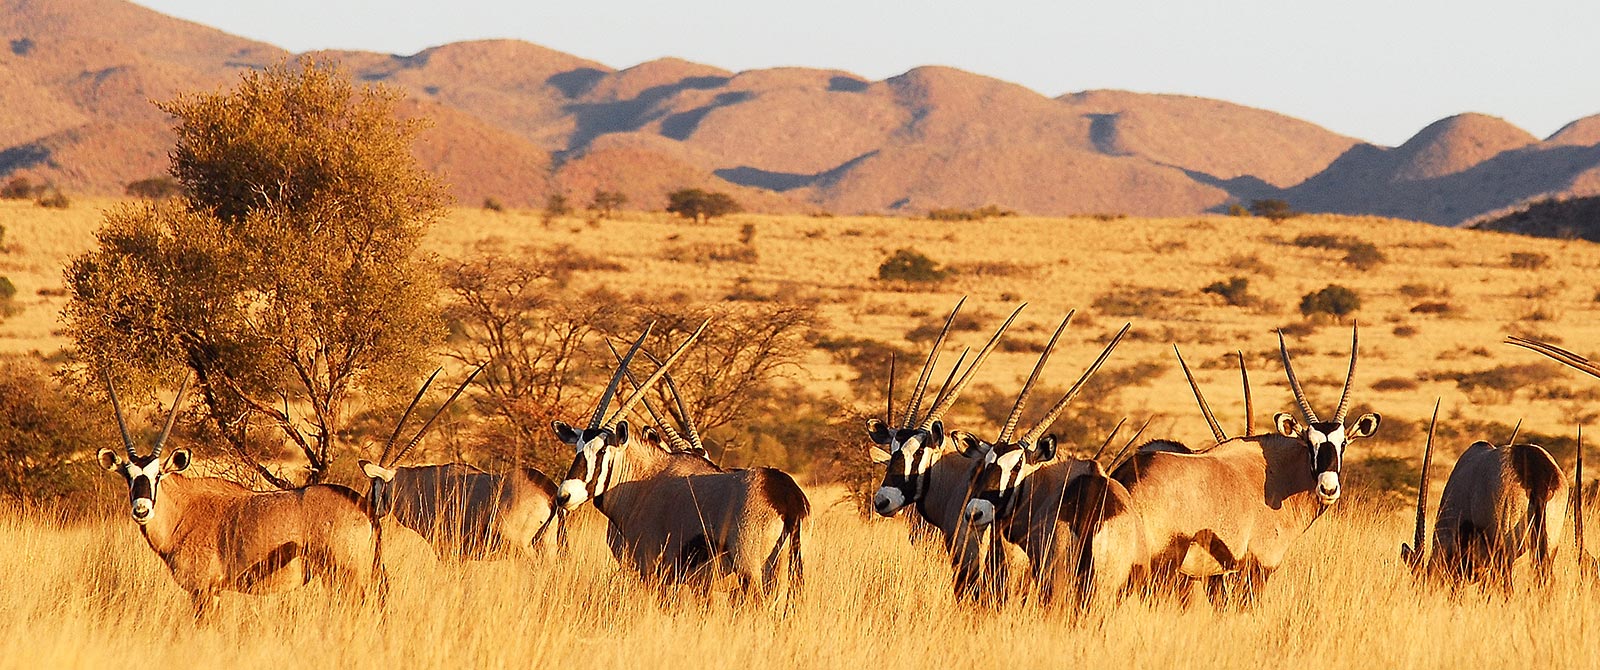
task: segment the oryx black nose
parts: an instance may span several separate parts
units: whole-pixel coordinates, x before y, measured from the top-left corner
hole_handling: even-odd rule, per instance
[[[555,500],[557,504],[564,507],[569,502],[571,498],[568,492],[564,491],[560,491],[556,496]]]
[[[879,497],[874,500],[873,504],[876,510],[881,513],[886,512],[890,505],[890,502],[887,498]]]

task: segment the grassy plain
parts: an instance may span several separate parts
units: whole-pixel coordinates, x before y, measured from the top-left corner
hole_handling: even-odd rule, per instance
[[[386,615],[315,588],[266,598],[226,596],[217,619],[199,627],[188,621],[187,602],[122,512],[98,521],[61,525],[38,519],[0,520],[0,667],[102,667],[132,658],[153,667],[312,665],[350,667],[972,667],[1013,666],[1423,668],[1473,665],[1589,667],[1594,593],[1577,587],[1570,553],[1559,562],[1555,589],[1504,600],[1470,593],[1457,599],[1413,588],[1398,567],[1397,545],[1410,532],[1404,512],[1354,500],[1318,522],[1294,550],[1256,613],[1232,614],[1130,604],[1076,625],[1023,604],[995,613],[951,609],[948,572],[932,548],[910,546],[899,521],[860,520],[837,487],[808,484],[817,514],[806,535],[808,583],[801,610],[789,618],[661,604],[605,554],[595,518],[574,539],[575,557],[561,566],[434,564],[415,546],[394,553],[395,596]],[[1251,360],[1259,426],[1292,403],[1277,362],[1274,328],[1300,324],[1299,298],[1330,283],[1348,286],[1361,295],[1362,353],[1354,402],[1383,413],[1393,439],[1352,446],[1352,459],[1378,454],[1414,460],[1432,401],[1442,396],[1446,419],[1507,424],[1526,417],[1524,430],[1563,436],[1600,406],[1599,383],[1562,371],[1482,374],[1541,359],[1498,342],[1509,332],[1554,339],[1582,353],[1600,341],[1600,246],[1366,218],[1306,217],[1283,222],[1213,217],[1172,219],[1008,218],[979,223],[870,218],[742,215],[695,226],[654,214],[631,214],[593,226],[574,218],[543,227],[536,213],[454,210],[432,233],[430,248],[444,258],[476,253],[482,245],[568,247],[620,262],[624,270],[582,273],[574,283],[713,301],[732,294],[781,295],[818,300],[824,336],[869,338],[919,350],[905,334],[937,320],[964,294],[984,331],[957,333],[955,344],[977,346],[1014,304],[1030,303],[1010,338],[1041,343],[1069,308],[1081,310],[1047,372],[1047,385],[1067,385],[1125,320],[1135,328],[1106,371],[1144,364],[1150,378],[1098,401],[1137,421],[1155,416],[1149,435],[1199,441],[1207,437],[1170,350],[1180,343],[1228,430],[1238,432],[1243,411],[1235,374],[1221,359],[1242,348]],[[81,202],[65,212],[0,201],[6,248],[0,270],[16,284],[21,313],[0,323],[0,351],[54,353],[60,349],[61,264],[91,245],[103,202]],[[1330,323],[1290,336],[1297,367],[1318,407],[1335,405],[1348,353],[1348,327]],[[877,264],[899,248],[914,248],[959,272],[932,288],[877,281]],[[846,394],[855,371],[818,349],[792,374],[795,382],[817,393]],[[1376,245],[1388,261],[1364,270],[1343,261],[1346,251],[1295,244],[1305,235],[1349,235]],[[980,376],[1001,389],[1015,388],[1038,354],[998,352]],[[1255,302],[1234,307],[1200,289],[1233,276],[1247,277]],[[1439,445],[1446,465],[1472,439],[1499,435],[1455,435]],[[754,262],[713,260],[746,237]],[[964,402],[951,420],[971,420],[975,411]],[[1066,435],[1071,444],[1098,443],[1100,436]]]

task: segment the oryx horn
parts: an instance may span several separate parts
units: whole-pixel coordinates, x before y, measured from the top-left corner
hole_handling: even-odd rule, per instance
[[[103,371],[109,394],[125,449],[130,459],[137,456],[134,444],[128,431],[109,367],[103,369]]]
[[[1114,471],[1120,467],[1128,451],[1135,443],[1153,421],[1153,416],[1147,418],[1141,426],[1121,449],[1112,461],[1108,471]]]
[[[1127,421],[1127,417],[1123,417],[1118,422],[1102,444],[1097,450],[1090,460],[1098,463],[1098,460],[1118,433],[1123,425]]]
[[[393,463],[402,460],[422,439],[434,423],[453,402],[464,392],[467,387],[488,364],[484,363],[474,370],[430,417],[407,444],[394,457],[393,462],[384,467],[390,467]]]
[[[1178,361],[1202,413],[1213,435],[1215,441],[1219,444],[1229,439],[1215,417],[1195,379],[1181,354],[1178,346],[1174,343],[1173,348]]]
[[[886,396],[886,411],[885,422],[886,426],[891,427],[894,425],[894,396],[896,365],[896,355],[892,351],[889,358],[888,385]]]
[[[155,441],[152,452],[152,457],[159,458],[166,442],[175,424],[179,411],[182,399],[192,378],[192,373],[188,373],[185,377],[176,394],[165,425]]]
[[[1253,426],[1253,401],[1247,372],[1245,362],[1245,358],[1242,350],[1238,350],[1237,353],[1245,403],[1245,425],[1244,436],[1248,437],[1254,433]]]
[[[1047,412],[1045,416],[1024,434],[1021,441],[1033,444],[1043,435],[1104,363],[1131,328],[1131,323],[1127,323],[1106,346],[1100,355],[1061,399]]]
[[[1306,398],[1302,388],[1294,372],[1281,328],[1278,332],[1280,343],[1280,351],[1286,374],[1293,393],[1305,419],[1310,423],[1319,423],[1319,419]]]
[[[917,422],[917,415],[920,410],[922,400],[933,370],[936,366],[939,349],[952,326],[954,318],[964,304],[966,297],[964,296],[957,304],[947,318],[939,334],[934,341],[930,349],[913,391],[904,420],[903,428],[909,428]]]
[[[1594,377],[1600,377],[1600,366],[1597,366],[1587,358],[1551,344],[1517,336],[1508,336],[1505,343],[1524,348],[1534,351]]]
[[[391,458],[394,445],[410,416],[434,381],[443,370],[442,366],[434,371],[419,389],[413,399],[397,422],[393,432],[385,444],[379,463],[380,467],[391,468],[397,459]]]
[[[1343,424],[1349,407],[1349,399],[1354,379],[1354,375],[1356,368],[1358,348],[1358,327],[1356,322],[1352,319],[1352,333],[1351,356],[1344,385],[1334,418],[1335,423]]]
[[[1425,554],[1424,543],[1426,539],[1426,504],[1430,482],[1429,475],[1431,466],[1432,448],[1440,402],[1436,400],[1427,438],[1418,489],[1418,499],[1412,547],[1402,546],[1403,557],[1414,570],[1421,565]]]
[[[711,320],[707,319],[657,368],[655,372],[621,402],[615,412],[599,427],[610,430],[621,419],[628,414],[644,395],[667,371],[670,367],[704,331]]]
[[[988,341],[947,394],[943,394],[920,422],[919,427],[925,430],[931,428],[932,424],[942,418],[943,414],[949,410],[964,389],[971,381],[976,371],[985,361],[1003,335],[1027,304],[1023,303],[1016,308]]]
[[[601,427],[603,419],[626,369],[648,335],[654,326],[654,322],[650,322],[623,358],[598,402],[588,427],[590,429],[596,429]]]
[[[1014,433],[1026,402],[1061,335],[1069,324],[1075,314],[1075,310],[1071,310],[1063,320],[1045,346],[1018,395],[1010,412],[998,435],[997,441],[1003,443],[1009,441]]]

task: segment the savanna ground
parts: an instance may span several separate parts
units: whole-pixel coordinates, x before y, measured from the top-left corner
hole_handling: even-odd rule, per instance
[[[882,395],[860,394],[860,370],[833,354],[844,343],[878,342],[920,353],[927,345],[907,336],[933,327],[963,294],[977,322],[952,334],[952,347],[978,346],[1016,303],[1029,302],[1007,342],[978,375],[978,384],[948,417],[950,424],[992,433],[990,405],[1007,403],[1051,330],[1070,308],[1080,310],[1045,374],[1044,386],[1062,390],[1126,320],[1135,328],[1080,406],[1151,425],[1144,437],[1209,439],[1170,350],[1179,343],[1229,433],[1241,431],[1243,405],[1228,354],[1242,348],[1251,366],[1258,430],[1293,403],[1277,359],[1275,328],[1286,327],[1298,371],[1316,407],[1331,413],[1348,360],[1349,325],[1301,318],[1300,297],[1334,283],[1360,295],[1361,354],[1353,403],[1385,415],[1379,438],[1351,446],[1346,498],[1296,545],[1256,613],[1240,614],[1132,603],[1079,624],[1018,604],[997,613],[953,608],[947,568],[932,547],[911,546],[900,522],[861,518],[843,486],[807,482],[816,512],[805,536],[808,578],[802,605],[792,617],[660,604],[605,553],[593,511],[573,539],[574,555],[561,565],[432,564],[415,545],[393,551],[394,595],[386,614],[317,589],[260,598],[226,595],[216,619],[197,627],[188,620],[188,603],[127,518],[120,481],[105,475],[105,514],[64,524],[33,516],[0,521],[7,570],[0,577],[0,665],[101,667],[130,657],[155,666],[277,666],[289,659],[330,666],[769,667],[1049,665],[1106,664],[1135,667],[1450,667],[1470,664],[1588,666],[1591,590],[1578,587],[1569,551],[1559,563],[1554,588],[1505,600],[1471,592],[1458,599],[1414,588],[1399,566],[1397,546],[1411,532],[1403,495],[1413,484],[1429,409],[1443,398],[1436,484],[1471,439],[1505,440],[1519,418],[1570,470],[1573,428],[1600,407],[1600,384],[1500,342],[1506,334],[1533,335],[1588,354],[1600,333],[1600,246],[1364,218],[1304,217],[1283,222],[1215,217],[1152,220],[1104,217],[943,222],[881,218],[735,216],[700,225],[637,212],[593,225],[574,217],[543,226],[537,213],[455,210],[431,233],[432,250],[445,259],[499,249],[567,247],[621,266],[579,272],[572,284],[700,300],[815,300],[820,314],[813,350],[789,378],[809,393],[852,398],[860,411],[881,413]],[[60,351],[61,264],[90,245],[102,202],[60,211],[0,202],[6,236],[0,271],[17,284],[20,312],[0,324],[0,350],[51,356]],[[935,284],[882,282],[877,265],[901,248],[914,248],[956,272]],[[1063,438],[1081,455],[1104,439],[1095,422],[1063,422]],[[1236,306],[1202,288],[1236,276],[1249,281]],[[1373,244],[1385,260],[1345,259],[1363,241]]]

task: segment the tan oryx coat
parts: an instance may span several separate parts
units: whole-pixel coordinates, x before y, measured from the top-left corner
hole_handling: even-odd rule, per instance
[[[554,518],[556,485],[539,471],[527,468],[495,475],[464,464],[455,464],[396,467],[394,476],[386,486],[395,520],[425,537],[441,557],[488,559],[515,556],[547,558],[554,557],[562,525]]]

